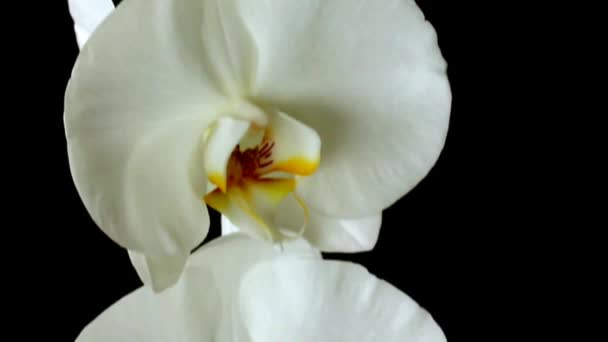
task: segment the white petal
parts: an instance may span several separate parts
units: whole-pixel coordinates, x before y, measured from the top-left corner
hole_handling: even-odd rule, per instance
[[[233,294],[240,283],[240,279],[253,263],[274,257],[278,252],[270,246],[246,237],[241,234],[234,234],[210,242],[197,251],[189,258],[183,275],[174,286],[158,294],[145,287],[135,291],[116,303],[87,326],[76,341],[82,342],[113,341],[121,342],[144,341],[182,342],[209,341],[222,341],[216,335],[230,333],[231,315],[230,309],[233,299]]]
[[[155,257],[146,257],[145,255],[132,251],[128,252],[132,264],[144,285],[150,286],[155,292],[159,292],[173,285],[179,278],[189,255],[171,255]]]
[[[237,233],[215,239],[204,245],[191,256],[188,260],[185,273],[189,273],[191,269],[204,269],[212,275],[219,288],[227,293],[231,293],[237,289],[240,283],[240,280],[244,273],[256,263],[264,260],[268,260],[278,256],[280,252],[271,245],[251,238],[241,233]]]
[[[140,288],[114,304],[86,327],[76,341],[80,342],[133,341],[168,342],[233,341],[246,342],[245,336],[240,335],[238,321],[238,312],[233,309],[235,300],[244,275],[256,263],[278,257],[286,253],[268,244],[249,238],[242,234],[233,234],[212,241],[194,253],[188,260],[184,274],[174,286],[160,293],[155,293],[149,288]],[[287,260],[320,258],[317,252],[301,241],[297,241],[287,249],[289,253]]]
[[[82,47],[96,28],[114,8],[114,3],[110,0],[68,0],[69,9],[74,21],[74,27],[79,47]]]
[[[205,55],[200,37],[201,5],[196,1],[132,0],[123,3],[99,26],[80,54],[67,89],[65,105],[65,122],[71,170],[79,194],[93,219],[111,238],[127,248],[153,257],[188,253],[205,238],[208,228],[208,216],[203,200],[207,179],[204,173],[202,155],[202,135],[206,128],[215,118],[219,108],[226,105],[204,63]]]
[[[374,341],[442,342],[446,340],[444,334],[428,312],[422,308],[409,297],[388,283],[370,274],[361,266],[349,263],[328,261],[275,259],[255,266],[247,275],[243,281],[240,293],[240,301],[244,324],[253,342],[295,341],[293,342]]]
[[[210,1],[199,1],[202,5],[203,21],[201,29],[202,34],[202,40],[206,46],[208,60],[213,66],[213,71],[222,90],[233,98],[243,98],[249,95],[252,81],[255,77],[255,68],[257,61],[257,52],[249,32],[244,27],[236,9],[236,2],[231,0],[212,0]]]
[[[252,99],[261,103],[270,103],[318,132],[322,140],[321,163],[316,173],[302,180],[297,191],[311,207],[326,214],[352,218],[374,215],[389,206],[411,189],[428,173],[442,150],[447,131],[451,104],[451,93],[446,74],[446,65],[438,47],[436,33],[412,0],[340,0],[328,1],[270,0],[262,2],[239,0],[243,19],[258,47],[258,66]]]
[[[204,270],[195,269],[186,273],[175,286],[159,294],[153,292],[149,287],[143,287],[126,296],[111,306],[86,327],[77,338],[76,342],[132,342],[136,341],[157,342],[180,341],[178,342],[213,341],[218,331],[222,316],[217,313],[222,304],[222,294],[212,275]]]
[[[226,117],[218,119],[211,128],[205,143],[204,156],[204,163],[207,176],[211,182],[220,188],[222,192],[226,192],[227,184],[227,165],[232,152],[242,138],[248,130],[250,126],[250,122]]]

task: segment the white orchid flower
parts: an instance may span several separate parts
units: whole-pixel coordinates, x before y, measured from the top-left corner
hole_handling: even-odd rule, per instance
[[[216,341],[261,342],[298,342],[373,341],[444,342],[446,338],[432,316],[409,297],[388,283],[373,276],[363,267],[347,262],[325,261],[301,240],[286,248],[284,254],[270,245],[240,233],[222,237],[207,244],[193,254],[187,263],[183,275],[174,286],[160,293],[155,293],[148,287],[143,287],[124,297],[109,308],[86,327],[77,338],[77,342],[135,341],[158,342],[193,342]]]
[[[322,251],[347,252],[370,250],[377,241],[382,211],[412,189],[432,168],[443,146],[449,120],[451,92],[434,30],[413,0],[154,0],[126,0],[109,14],[111,2],[100,0],[69,1],[82,47],[66,92],[65,123],[71,169],[77,189],[92,218],[108,236],[128,250],[139,273],[158,291],[176,282],[191,250],[205,238],[210,223],[205,203],[221,212],[229,221],[250,234],[278,243],[301,235]]]

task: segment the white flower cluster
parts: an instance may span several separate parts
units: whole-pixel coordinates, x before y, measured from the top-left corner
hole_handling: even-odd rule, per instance
[[[80,52],[66,91],[64,117],[71,171],[79,193],[90,215],[106,234],[127,250],[144,286],[114,304],[84,329],[77,341],[239,341],[380,341],[441,342],[446,338],[429,313],[398,289],[368,273],[361,265],[322,259],[320,252],[360,252],[375,248],[384,210],[408,192],[431,170],[443,147],[450,117],[451,91],[434,30],[413,0],[124,0],[116,9],[110,0],[69,0]],[[223,236],[192,252],[206,237],[209,227],[208,206],[222,213]]]

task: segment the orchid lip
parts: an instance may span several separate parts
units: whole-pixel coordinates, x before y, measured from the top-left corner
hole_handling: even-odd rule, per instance
[[[285,114],[278,111],[268,111],[268,124],[264,126],[254,123],[229,117],[220,118],[209,132],[205,133],[206,145],[205,155],[207,159],[206,167],[208,181],[218,187],[204,197],[205,203],[225,215],[233,221],[239,222],[238,227],[251,226],[254,233],[263,232],[264,238],[274,241],[286,240],[288,234],[282,233],[274,223],[274,217],[278,207],[288,196],[292,196],[305,213],[302,227],[295,237],[300,237],[308,219],[308,209],[306,204],[295,192],[297,184],[297,177],[311,176],[318,169],[320,158],[320,140],[315,131]]]

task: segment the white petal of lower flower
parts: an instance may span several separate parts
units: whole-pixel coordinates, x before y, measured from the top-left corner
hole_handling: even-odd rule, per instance
[[[128,295],[110,307],[86,327],[77,339],[78,342],[137,341],[158,342],[245,341],[247,340],[234,337],[241,332],[233,331],[234,321],[239,313],[232,309],[244,275],[256,263],[278,257],[288,253],[287,260],[298,259],[320,258],[319,254],[303,241],[297,241],[282,251],[269,244],[249,238],[243,234],[233,234],[212,241],[198,250],[189,258],[183,275],[174,286],[160,293],[155,293],[145,286]]]
[[[143,287],[124,297],[106,310],[83,330],[76,340],[78,342],[133,342],[137,341],[154,342],[171,342],[218,341],[213,337],[217,336],[221,319],[222,295],[212,275],[204,270],[194,269],[186,273],[176,285],[159,294],[153,292],[149,287]]]
[[[153,291],[158,292],[164,290],[174,284],[179,278],[188,258],[188,255],[172,255],[153,257],[148,257],[143,254],[132,251],[128,251],[131,262],[142,282],[153,289]]]
[[[324,342],[344,341],[371,342],[383,341],[442,342],[446,341],[444,334],[430,314],[409,297],[388,283],[373,276],[364,268],[358,265],[344,262],[313,260],[291,260],[275,259],[255,266],[243,280],[240,293],[240,300],[243,322],[252,342],[278,342],[282,341],[305,342],[313,341]]]
[[[252,239],[242,234],[232,234],[215,240],[204,246],[189,258],[183,275],[175,286],[157,294],[144,287],[128,295],[113,305],[87,326],[78,337],[77,342],[128,341],[172,342],[231,341],[246,342],[321,341],[388,341],[443,342],[446,338],[431,316],[404,293],[370,274],[361,266],[343,262],[324,261],[302,240],[294,242],[294,248],[288,247],[282,251],[260,241]]]
[[[69,9],[73,19],[76,36],[79,47],[82,47],[96,28],[114,8],[114,3],[110,0],[68,0]]]
[[[258,48],[258,67],[252,99],[264,103],[270,103],[318,132],[322,140],[321,163],[316,173],[300,181],[297,192],[313,208],[328,215],[352,218],[373,215],[388,207],[416,185],[430,170],[442,150],[447,131],[451,104],[451,93],[446,74],[446,64],[439,49],[435,32],[413,0],[341,0],[327,1],[271,0],[263,2],[240,0],[239,7],[246,25]]]

